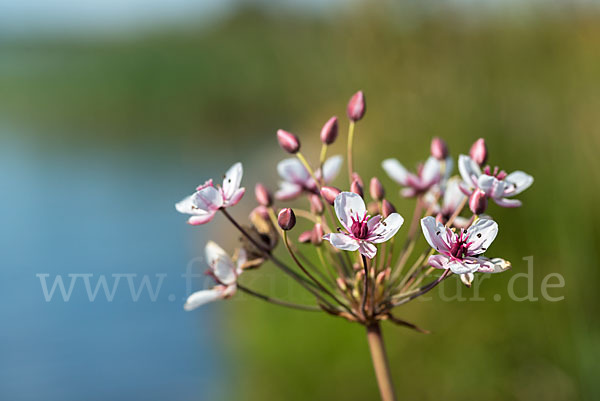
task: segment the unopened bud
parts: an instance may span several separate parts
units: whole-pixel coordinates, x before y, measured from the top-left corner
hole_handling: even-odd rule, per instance
[[[356,122],[363,118],[366,110],[366,106],[365,99],[364,95],[362,91],[359,91],[353,95],[350,100],[347,107],[347,113],[350,120]]]
[[[338,286],[340,289],[341,290],[345,292],[347,289],[348,288],[346,283],[345,280],[340,277],[337,277],[336,280],[336,282]]]
[[[444,160],[448,157],[449,151],[448,153],[448,148],[446,142],[442,139],[438,137],[434,137],[432,140],[430,149],[431,151],[431,155],[437,159],[440,160]]]
[[[361,186],[362,187],[364,188],[364,183],[361,177],[357,172],[353,172],[351,176],[352,180],[353,181],[357,180]]]
[[[351,192],[357,194],[362,197],[364,196],[364,193],[363,188],[359,181],[360,180],[354,179],[350,187]]]
[[[375,201],[374,201],[367,203],[367,210],[369,215],[373,215],[381,214],[380,208],[379,207],[379,203]]]
[[[284,130],[277,130],[277,137],[279,144],[286,152],[294,154],[298,152],[300,148],[300,143],[298,138],[293,134]]]
[[[295,226],[296,222],[296,218],[294,213],[291,208],[284,208],[279,212],[278,217],[278,223],[281,228],[286,231],[291,230]]]
[[[377,201],[379,201],[383,199],[385,194],[385,191],[383,186],[379,179],[377,177],[373,177],[370,182],[370,186],[369,186],[371,198]]]
[[[316,223],[311,233],[311,243],[314,245],[320,245],[323,241],[324,232],[321,224],[320,223]]]
[[[334,116],[327,121],[322,128],[320,136],[321,142],[327,145],[332,144],[336,139],[338,135],[338,119]]]
[[[386,199],[383,199],[382,204],[382,214],[384,218],[386,218],[391,214],[396,212],[396,210],[394,206]]]
[[[484,191],[478,189],[473,192],[469,198],[469,208],[475,215],[479,215],[485,212],[487,206],[488,200],[487,202],[487,197]]]
[[[324,210],[324,206],[319,195],[315,194],[309,194],[309,199],[311,212],[316,215],[322,215],[322,214]]]
[[[487,147],[483,138],[480,138],[471,146],[470,151],[470,156],[478,165],[482,166],[487,162],[488,154]]]
[[[332,205],[334,204],[335,200],[335,199],[341,192],[340,190],[334,187],[328,186],[323,186],[320,191],[321,195],[325,200],[327,202]]]
[[[264,206],[260,205],[256,207],[251,211],[250,216],[256,215],[260,217],[264,220],[269,220],[269,214],[268,209]]]
[[[311,239],[313,234],[312,230],[307,230],[309,231],[305,231],[299,235],[298,240],[301,243],[307,243],[311,242]]]
[[[272,196],[271,194],[265,186],[261,183],[257,183],[255,187],[255,197],[258,203],[263,206],[268,207],[272,205]]]

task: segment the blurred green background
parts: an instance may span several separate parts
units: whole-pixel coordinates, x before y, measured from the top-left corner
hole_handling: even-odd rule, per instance
[[[490,214],[500,223],[500,233],[489,254],[512,260],[513,270],[483,282],[479,291],[485,302],[444,301],[436,291],[431,301],[404,304],[396,314],[432,331],[430,336],[383,324],[399,399],[424,400],[592,400],[600,398],[596,369],[600,355],[600,326],[597,319],[599,271],[598,267],[600,179],[600,13],[593,5],[544,3],[478,5],[470,3],[355,2],[312,12],[282,9],[268,2],[240,4],[220,20],[159,26],[150,30],[96,36],[60,35],[6,36],[0,43],[0,118],[4,127],[15,127],[42,149],[61,148],[73,156],[86,149],[104,149],[133,156],[146,147],[158,150],[151,163],[157,171],[175,158],[186,166],[209,165],[212,175],[240,159],[245,167],[244,185],[250,190],[258,180],[276,188],[275,162],[287,156],[277,148],[274,132],[282,127],[298,134],[311,161],[318,157],[320,126],[332,115],[340,115],[342,134],[333,148],[344,153],[345,103],[360,88],[367,97],[367,117],[357,126],[355,166],[365,179],[378,174],[401,215],[410,216],[413,202],[400,199],[393,184],[381,171],[380,160],[394,156],[410,167],[427,157],[432,136],[445,138],[454,156],[467,152],[474,139],[485,137],[490,151],[490,163],[511,171],[521,169],[536,177],[534,185],[520,196],[525,205],[517,210],[491,206]],[[218,379],[219,399],[252,400],[377,399],[378,393],[363,328],[329,316],[283,310],[242,296],[211,307],[219,312],[199,324],[218,330],[225,368]],[[527,271],[527,256],[534,256],[532,286],[536,302],[510,300],[506,291],[511,275]],[[267,264],[245,279],[249,285],[306,300],[284,280],[273,281],[275,269]],[[557,272],[564,276],[566,287],[548,290],[551,296],[565,296],[559,303],[543,300],[540,290],[544,276]],[[217,223],[195,228],[233,248],[230,228]],[[254,205],[250,191],[235,214],[241,217]],[[520,296],[528,292],[526,279],[518,279],[515,292]],[[189,183],[189,189],[211,175],[197,170],[198,180]],[[457,293],[454,281],[443,287],[447,295]],[[169,149],[170,158],[161,157],[162,148]],[[200,254],[205,240],[195,244]],[[186,194],[173,192],[173,201]]]

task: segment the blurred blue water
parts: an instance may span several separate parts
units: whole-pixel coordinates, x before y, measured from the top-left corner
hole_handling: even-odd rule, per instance
[[[200,165],[191,168],[166,149],[138,149],[130,151],[69,150],[42,145],[12,132],[2,132],[0,138],[1,223],[0,228],[0,318],[0,400],[129,400],[133,399],[158,400],[216,399],[217,379],[225,368],[219,354],[218,338],[206,322],[216,322],[217,305],[189,313],[181,309],[186,289],[182,274],[191,259],[201,254],[201,247],[197,246],[202,230],[193,230],[173,208],[174,202],[211,174]],[[149,274],[153,287],[159,282],[154,274],[167,274],[154,303],[146,290],[134,303],[125,278],[120,282],[112,302],[108,301],[101,289],[94,302],[90,302],[83,281],[76,282],[71,298],[66,303],[57,290],[50,302],[45,301],[38,273],[47,273],[49,287],[57,274],[61,274],[68,289],[68,273],[92,273],[91,284],[94,289],[99,275],[106,274],[111,289],[115,273],[138,273],[133,281],[138,288],[142,274]],[[199,273],[204,266],[197,262],[193,269]],[[202,285],[201,279],[195,279],[194,289]]]

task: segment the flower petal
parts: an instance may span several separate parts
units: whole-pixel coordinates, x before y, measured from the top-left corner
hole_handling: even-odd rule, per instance
[[[463,155],[459,155],[458,165],[460,173],[462,177],[465,184],[470,188],[474,188],[476,185],[476,181],[482,173],[479,167],[476,162],[472,160],[469,156]]]
[[[391,158],[383,161],[381,165],[391,179],[402,185],[406,185],[407,183],[408,172],[404,166],[396,159]]]
[[[339,155],[336,155],[329,158],[324,162],[323,167],[323,179],[326,184],[334,180],[338,174],[343,162],[343,157]]]
[[[444,195],[442,209],[442,213],[449,216],[452,215],[464,200],[466,197],[461,190],[459,185],[461,181],[458,177],[452,177],[448,182]]]
[[[236,282],[236,278],[235,267],[231,258],[222,248],[213,241],[209,241],[205,247],[205,251],[206,259],[217,280],[219,280],[221,284],[230,285]]]
[[[202,214],[197,214],[193,216],[191,216],[188,220],[188,224],[193,225],[200,225],[205,224],[211,221],[214,217],[216,213],[216,211],[211,211],[209,212],[205,212]]]
[[[282,179],[288,182],[305,186],[311,178],[309,173],[300,161],[296,158],[289,158],[283,160],[278,163],[277,168],[278,173]]]
[[[285,181],[281,181],[280,184],[280,188],[276,191],[275,195],[276,199],[284,201],[293,199],[297,197],[302,193],[303,189],[301,185],[296,184]]]
[[[488,219],[478,219],[467,231],[468,239],[471,243],[468,249],[468,255],[478,255],[484,253],[494,240],[498,232],[498,225],[495,221]]]
[[[352,221],[351,217],[357,217],[362,218],[366,212],[366,207],[363,198],[357,194],[350,192],[342,192],[335,198],[334,206],[336,214],[341,224],[349,231],[352,225]]]
[[[505,194],[505,196],[513,196],[522,192],[530,186],[531,186],[534,180],[533,177],[521,171],[516,171],[506,176],[505,181],[507,184]]]
[[[245,193],[245,188],[238,188],[232,195],[228,200],[226,206],[228,207],[236,205],[242,198]]]
[[[440,269],[447,269],[448,267],[449,260],[450,260],[448,256],[440,254],[436,254],[429,257],[428,261],[429,265],[435,268]]]
[[[477,180],[477,187],[486,193],[487,196],[490,197],[492,196],[493,189],[496,185],[497,187],[498,180],[494,177],[486,174],[482,174]]]
[[[218,210],[223,204],[223,198],[222,194],[219,190],[214,187],[208,186],[198,191],[192,195],[193,208],[205,211]]]
[[[360,241],[359,247],[358,250],[361,254],[370,259],[372,259],[376,256],[377,250],[376,246],[366,241]]]
[[[404,218],[400,214],[396,213],[391,213],[386,219],[377,226],[373,233],[376,237],[369,241],[376,243],[380,243],[385,242],[392,238],[398,231],[403,224]]]
[[[472,273],[478,270],[480,263],[469,263],[466,258],[462,263],[458,261],[450,261],[447,266],[453,273],[458,274],[463,274]]]
[[[441,173],[440,169],[441,169],[440,163],[434,156],[430,156],[425,163],[421,172],[421,179],[423,186],[427,187],[439,181],[441,177]]]
[[[197,210],[193,209],[193,204],[192,199],[193,195],[190,195],[185,198],[179,202],[175,204],[175,206],[176,210],[180,213],[187,214],[197,214]]]
[[[207,290],[198,291],[192,294],[187,298],[184,308],[186,311],[190,311],[199,307],[203,305],[223,298],[223,295],[225,287],[223,286],[218,286],[211,289]]]
[[[240,186],[241,181],[243,174],[243,169],[242,164],[239,162],[233,165],[226,173],[224,178],[222,187],[225,200],[231,199],[238,190]]]
[[[523,204],[522,203],[521,201],[516,199],[502,198],[493,198],[494,202],[498,205],[502,207],[512,208],[519,207]]]
[[[342,250],[351,251],[356,251],[359,247],[358,241],[352,238],[348,235],[343,233],[331,233],[326,235],[322,238],[327,240],[335,247]]]
[[[424,236],[427,241],[431,247],[435,249],[439,252],[448,252],[450,248],[449,244],[447,243],[448,233],[448,229],[441,223],[436,221],[435,217],[429,216],[421,219],[421,225]]]

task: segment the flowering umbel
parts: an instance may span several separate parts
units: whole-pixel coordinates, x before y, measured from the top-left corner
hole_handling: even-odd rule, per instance
[[[366,110],[364,94],[359,90],[347,104],[348,121],[344,123],[333,116],[320,130],[321,153],[310,160],[317,161],[312,165],[300,150],[300,141],[296,135],[279,129],[276,138],[281,148],[290,155],[275,167],[282,181],[274,195],[261,183],[255,183],[255,203],[246,223],[233,217],[227,209],[242,200],[245,189],[240,187],[243,171],[241,163],[236,163],[226,172],[222,185],[216,187],[210,179],[175,206],[178,211],[190,215],[188,222],[195,226],[211,221],[218,212],[237,230],[238,246],[233,258],[211,240],[206,246],[207,272],[215,281],[215,286],[193,293],[183,307],[188,311],[212,301],[229,298],[239,291],[262,301],[294,309],[323,312],[366,326],[370,347],[378,353],[373,359],[382,397],[386,401],[395,399],[388,366],[381,354],[383,347],[380,323],[385,321],[424,333],[428,332],[396,316],[399,307],[430,291],[449,277],[458,276],[465,285],[471,286],[477,273],[500,273],[510,268],[510,262],[500,258],[488,258],[484,255],[498,235],[498,223],[485,213],[490,199],[502,207],[518,207],[522,203],[514,197],[532,185],[533,178],[521,170],[508,174],[496,167],[484,166],[489,156],[484,139],[477,140],[467,153],[458,157],[459,175],[452,176],[453,159],[444,140],[436,137],[431,141],[429,158],[411,173],[397,158],[386,158],[380,165],[390,178],[399,185],[401,197],[414,198],[416,204],[407,230],[403,230],[405,204],[399,201],[395,191],[386,191],[382,182],[375,177],[365,183],[353,165],[353,139]],[[292,279],[311,296],[312,304],[301,304],[263,294],[245,286],[242,280],[265,263],[270,263]],[[327,158],[328,149],[340,136],[340,127],[348,127],[346,158],[338,155]],[[337,179],[343,163],[347,165],[347,176]],[[276,246],[285,247],[286,256],[282,257]],[[293,209],[281,203],[294,200]],[[393,204],[401,206],[399,214]]]

